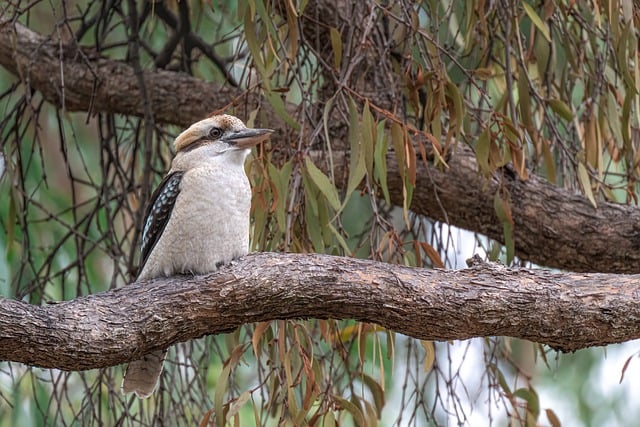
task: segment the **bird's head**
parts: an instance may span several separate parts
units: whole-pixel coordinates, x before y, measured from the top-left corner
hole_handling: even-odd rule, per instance
[[[174,161],[174,167],[178,163],[206,162],[214,159],[242,164],[250,151],[250,148],[266,140],[274,131],[270,129],[263,129],[247,128],[241,120],[231,115],[215,115],[195,123],[175,138],[174,145],[176,152],[176,157]]]

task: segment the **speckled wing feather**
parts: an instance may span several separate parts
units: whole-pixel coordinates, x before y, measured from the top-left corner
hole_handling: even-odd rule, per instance
[[[145,217],[146,218],[142,233],[141,256],[141,261],[138,275],[142,270],[148,258],[163,232],[165,227],[168,222],[176,200],[180,192],[180,185],[184,172],[178,171],[166,176],[152,195]]]

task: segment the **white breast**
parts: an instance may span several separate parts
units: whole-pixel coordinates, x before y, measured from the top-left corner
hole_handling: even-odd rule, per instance
[[[216,270],[218,266],[246,254],[249,246],[249,220],[251,197],[251,189],[243,167],[226,168],[227,170],[205,166],[188,170],[184,175],[180,185],[181,189],[167,225],[159,240],[153,249],[139,277],[141,279],[180,274],[202,274]]]

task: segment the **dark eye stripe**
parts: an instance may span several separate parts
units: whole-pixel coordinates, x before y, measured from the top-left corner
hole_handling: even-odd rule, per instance
[[[182,152],[188,152],[205,144],[211,140],[207,137],[203,137],[187,145],[180,150]]]

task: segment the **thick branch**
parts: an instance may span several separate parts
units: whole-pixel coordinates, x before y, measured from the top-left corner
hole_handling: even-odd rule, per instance
[[[522,258],[541,265],[577,271],[593,271],[627,273],[640,273],[640,209],[602,202],[596,211],[584,197],[566,191],[535,177],[526,182],[507,177],[515,226],[516,253]],[[51,102],[60,107],[63,98],[68,110],[127,114],[144,117],[144,107],[133,69],[124,63],[93,56],[87,49],[66,46],[60,62],[59,45],[22,26],[6,24],[0,28],[0,65],[22,79]],[[480,177],[473,152],[463,146],[449,161],[449,169],[441,170],[422,163],[418,169],[417,187],[411,208],[417,213],[502,240],[502,226],[494,216],[493,197],[497,190],[497,184]],[[252,109],[260,103],[259,97],[236,88],[207,83],[184,74],[165,71],[146,71],[145,78],[156,121],[186,126],[203,117],[211,111],[233,103]],[[402,205],[402,188],[395,159],[389,156],[389,188],[395,204]],[[270,127],[278,127],[281,122],[268,106],[263,105]]]
[[[538,270],[512,269],[485,263],[465,270],[452,271],[411,268],[370,261],[318,255],[260,253],[245,257],[211,275],[189,278],[177,277],[130,285],[116,290],[51,305],[37,306],[14,300],[0,300],[0,359],[68,370],[81,370],[111,366],[131,360],[151,351],[205,335],[230,331],[242,324],[279,319],[352,319],[379,324],[386,328],[414,337],[427,340],[446,340],[498,335],[517,337],[551,345],[555,348],[570,351],[586,347],[621,342],[640,337],[639,277],[596,274],[564,274]]]
[[[553,185],[531,174],[527,181],[520,180],[515,173],[505,169],[504,182],[511,196],[516,254],[521,258],[545,266],[581,272],[640,273],[640,209],[636,206],[600,202],[596,210],[583,195],[570,192]],[[497,180],[486,180],[479,175],[474,153],[467,146],[459,147],[455,156],[449,161],[450,171],[441,171],[431,166],[422,166],[418,172],[416,187],[420,189],[414,193],[411,209],[425,216],[488,236],[497,241],[503,241],[503,226],[496,217],[493,200],[500,186]],[[394,160],[393,171],[388,175],[390,188],[403,188]],[[394,204],[402,205],[402,195],[395,192],[390,195]]]
[[[144,100],[133,67],[122,62],[110,60],[97,55],[89,49],[83,49],[74,44],[63,44],[49,39],[19,24],[0,23],[0,64],[10,72],[41,93],[46,100],[57,106],[63,106],[69,111],[79,111],[112,113],[144,117]],[[205,117],[213,111],[226,106],[243,105],[250,111],[259,105],[260,96],[233,87],[209,83],[192,77],[186,74],[161,70],[145,71],[144,76],[156,122],[177,124],[185,127]]]

